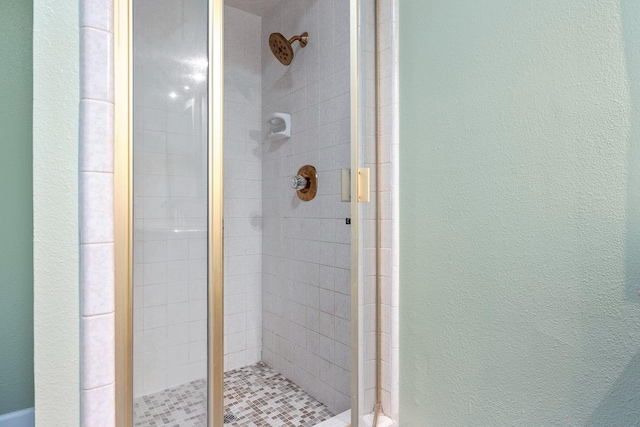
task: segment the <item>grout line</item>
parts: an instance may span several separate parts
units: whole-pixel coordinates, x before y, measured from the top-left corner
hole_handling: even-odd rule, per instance
[[[105,245],[109,244],[113,245],[113,242],[106,242],[102,243],[85,243],[81,244],[81,246],[85,246],[100,245]]]
[[[115,173],[112,171],[104,171],[86,170],[82,170],[79,172],[84,173],[92,173],[103,174],[112,175]]]
[[[108,387],[112,385],[115,385],[115,381],[112,381],[112,382],[105,385],[97,386],[98,387],[86,388],[82,388],[82,391],[90,391]]]
[[[113,101],[101,99],[93,98],[81,98],[80,101],[90,101],[107,104],[114,106],[115,105]]]
[[[98,31],[104,33],[106,33],[113,36],[114,34],[114,32],[109,30],[107,30],[100,28],[92,26],[85,25],[81,25],[80,27],[81,31],[83,29],[90,29]]]
[[[89,315],[84,315],[84,314],[80,317],[88,319],[93,318],[104,316],[106,317],[115,313],[115,309],[114,311],[104,313]]]

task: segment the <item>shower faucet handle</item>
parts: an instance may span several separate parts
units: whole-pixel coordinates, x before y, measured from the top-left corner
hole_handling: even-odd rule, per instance
[[[300,175],[297,175],[292,177],[291,182],[291,187],[295,189],[296,190],[303,190],[309,186],[309,179],[304,177]]]
[[[317,172],[314,166],[310,165],[305,165],[298,169],[297,175],[292,177],[291,182],[291,186],[295,189],[299,199],[306,202],[313,200],[315,197],[317,192],[318,180]]]

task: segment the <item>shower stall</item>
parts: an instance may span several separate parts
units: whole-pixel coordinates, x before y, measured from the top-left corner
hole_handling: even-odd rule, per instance
[[[119,350],[124,385],[118,392],[118,418],[134,426],[178,425],[183,426],[278,426],[355,425],[375,406],[376,358],[376,223],[378,216],[376,187],[374,34],[373,1],[341,0],[126,0],[128,21],[129,177],[129,280],[120,297],[130,317],[121,317],[125,339]]]

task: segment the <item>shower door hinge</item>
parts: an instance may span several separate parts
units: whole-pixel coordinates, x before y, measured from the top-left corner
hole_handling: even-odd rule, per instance
[[[344,167],[341,171],[341,202],[351,202],[351,178],[350,169]]]
[[[370,168],[358,168],[357,185],[357,201],[361,203],[364,202],[370,202]]]

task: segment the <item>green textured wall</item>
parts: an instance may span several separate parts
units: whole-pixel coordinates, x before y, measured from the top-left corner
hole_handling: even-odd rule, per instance
[[[640,168],[640,3],[636,0],[458,0],[400,0],[401,233],[401,426],[631,426],[640,420]]]
[[[0,415],[33,406],[33,250],[32,157],[32,55],[33,5],[31,1],[17,0],[3,0],[0,4],[0,201],[0,308]]]

